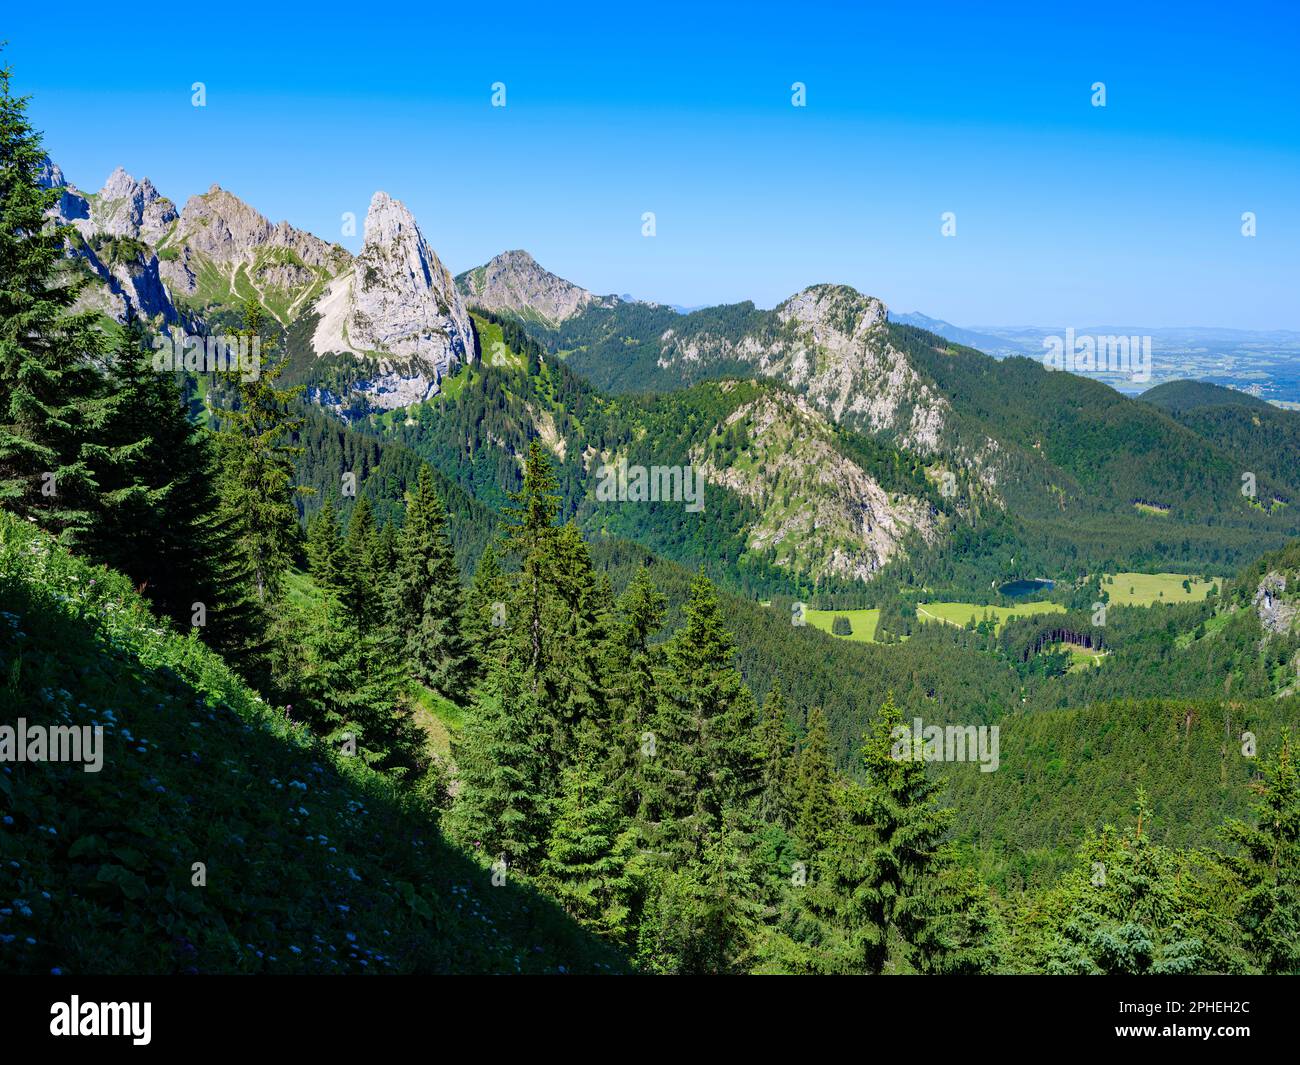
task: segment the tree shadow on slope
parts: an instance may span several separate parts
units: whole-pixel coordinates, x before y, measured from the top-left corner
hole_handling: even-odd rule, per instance
[[[551,901],[512,877],[496,887],[489,869],[444,841],[429,810],[356,762],[330,753],[302,727],[270,709],[199,642],[162,629],[119,574],[94,568],[25,536],[10,523],[0,554],[0,726],[102,725],[102,769],[88,773],[81,762],[5,762],[0,774],[0,970],[9,973],[98,973],[610,972],[630,968],[621,954],[580,927]]]

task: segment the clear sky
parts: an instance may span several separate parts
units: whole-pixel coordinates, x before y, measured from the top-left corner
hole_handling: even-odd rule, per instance
[[[848,283],[901,311],[917,310],[960,324],[1122,324],[1300,328],[1300,4],[1288,3],[1055,3],[646,5],[515,2],[253,5],[237,2],[106,10],[102,4],[11,5],[0,22],[6,57],[51,153],[74,184],[93,192],[119,163],[179,203],[217,182],[267,214],[356,248],[339,230],[343,212],[363,213],[376,188],[407,202],[439,256],[456,273],[509,248],[525,247],[546,267],[588,288],[685,305],[752,300],[766,307],[819,280]],[[190,106],[193,82],[205,82],[207,106]],[[1240,235],[1245,211],[1257,214],[1257,237]],[[492,83],[506,84],[506,107],[491,107]],[[942,213],[956,213],[956,237],[941,236]],[[807,107],[791,106],[793,82],[805,83]],[[645,211],[656,213],[657,235],[641,236]],[[1096,81],[1106,83],[1106,108],[1091,106]]]

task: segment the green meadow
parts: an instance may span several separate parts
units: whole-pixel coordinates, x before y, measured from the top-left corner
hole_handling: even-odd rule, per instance
[[[879,608],[848,610],[819,610],[809,609],[805,610],[805,618],[808,624],[822,631],[830,633],[833,620],[836,616],[843,616],[849,619],[852,629],[852,634],[843,638],[860,642],[875,642],[877,627],[880,615]]]
[[[1104,575],[1101,586],[1109,595],[1109,604],[1120,606],[1144,606],[1156,603],[1176,603],[1203,600],[1213,587],[1221,586],[1221,580],[1186,574],[1164,573],[1151,574],[1128,572]],[[1183,587],[1186,580],[1188,587]]]
[[[987,616],[993,618],[999,628],[1012,616],[1027,616],[1044,613],[1064,612],[1064,606],[1053,602],[1025,602],[1009,607],[993,605],[984,605],[961,602],[936,602],[917,605],[918,619],[924,621],[940,621],[964,627],[971,620],[977,624]]]

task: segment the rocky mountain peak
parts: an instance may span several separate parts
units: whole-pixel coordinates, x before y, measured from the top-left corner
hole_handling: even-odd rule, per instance
[[[886,306],[879,299],[863,295],[848,285],[821,284],[808,287],[786,300],[776,308],[778,318],[783,322],[814,331],[820,340],[832,334],[846,342],[861,342],[874,330],[886,322],[888,313]]]
[[[42,157],[37,174],[37,180],[41,187],[49,189],[63,187],[68,185],[61,168],[47,155]]]
[[[500,313],[509,313],[536,320],[551,328],[580,313],[594,302],[604,302],[602,298],[546,270],[525,250],[517,249],[501,253],[484,265],[458,276],[456,280],[459,290],[469,303]]]
[[[315,307],[320,318],[312,340],[316,353],[349,352],[380,361],[380,373],[357,386],[374,405],[388,409],[420,401],[438,392],[442,378],[473,356],[473,325],[451,275],[433,251],[406,205],[383,192],[375,193],[364,226],[364,244],[351,269],[336,278]]]
[[[113,236],[142,240],[155,245],[170,231],[178,216],[175,206],[171,200],[161,195],[148,178],[138,181],[119,165],[110,175],[91,205],[88,230]]]
[[[61,168],[47,155],[43,157],[37,171],[37,182],[45,189],[61,189],[60,202],[48,213],[61,223],[74,223],[89,216],[89,202],[75,187],[68,183]]]

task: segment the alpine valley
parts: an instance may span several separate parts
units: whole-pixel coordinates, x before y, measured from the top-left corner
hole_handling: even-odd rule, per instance
[[[218,184],[180,205],[119,167],[94,194],[77,189],[45,154],[5,76],[0,157],[0,699],[4,722],[102,727],[104,771],[8,758],[0,782],[0,968],[28,972],[1244,973],[1300,973],[1300,779],[1288,731],[1300,712],[1300,414],[1209,383],[1170,381],[1136,397],[1023,356],[996,358],[890,316],[880,299],[842,284],[815,282],[766,310],[749,302],[690,310],[582,289],[515,249],[453,277],[401,199],[375,192],[357,253],[261,213]],[[258,373],[206,368],[198,345],[184,370],[154,370],[160,340],[176,335],[257,339]]]

